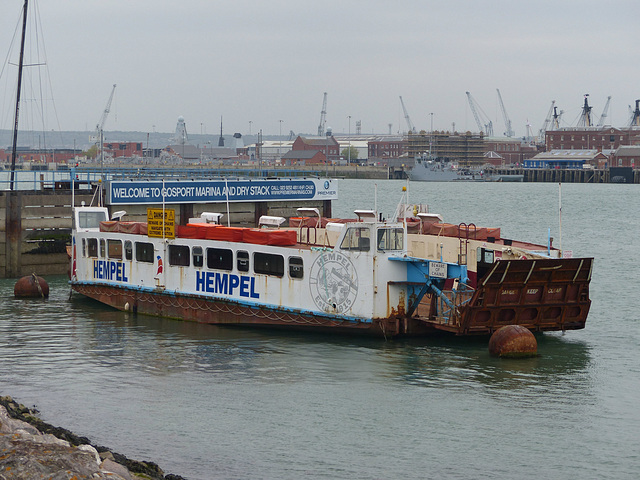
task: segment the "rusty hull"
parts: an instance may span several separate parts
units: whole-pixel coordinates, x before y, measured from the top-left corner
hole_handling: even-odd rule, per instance
[[[144,314],[217,325],[285,327],[288,329],[376,336],[388,338],[400,335],[424,335],[434,330],[423,322],[394,313],[387,318],[377,319],[370,321],[356,321],[335,316],[323,316],[310,313],[278,310],[259,305],[251,306],[224,299],[215,299],[192,295],[178,295],[159,289],[152,291],[142,291],[111,285],[96,285],[76,283],[71,286],[78,293],[120,310],[129,311],[135,314]]]
[[[589,286],[592,272],[593,258],[572,258],[564,259],[509,260],[495,262],[491,271],[479,280],[476,291],[472,291],[470,300],[458,306],[456,311],[449,319],[443,319],[437,311],[436,303],[433,298],[428,299],[429,307],[425,318],[422,308],[423,321],[435,328],[460,335],[491,334],[504,325],[521,325],[534,332],[549,331],[562,331],[584,328],[591,303],[589,296]]]

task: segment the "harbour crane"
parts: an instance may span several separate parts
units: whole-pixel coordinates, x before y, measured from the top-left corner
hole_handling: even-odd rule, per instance
[[[513,137],[514,133],[512,126],[511,120],[509,118],[504,105],[501,95],[500,90],[496,89],[498,97],[505,124],[506,131],[503,133],[507,137]]]
[[[557,108],[558,107],[554,107],[554,111],[552,125],[552,130],[556,130],[560,128],[560,121],[562,116],[564,112],[564,110],[560,110],[559,114]]]
[[[104,142],[104,138],[103,129],[106,121],[109,114],[116,87],[114,83],[111,92],[105,108],[99,121],[96,126],[96,138],[99,143],[99,148],[101,165],[103,164],[104,154],[103,148]]]
[[[403,101],[402,96],[399,96],[404,115],[405,120],[407,124],[408,129],[409,129],[408,133],[412,134],[416,132],[415,128],[411,121]]]
[[[539,130],[538,135],[538,143],[541,144],[545,143],[545,136],[546,132],[549,128],[554,111],[555,105],[555,100],[552,100],[551,106],[544,121],[542,126]]]
[[[480,132],[484,132],[486,136],[493,136],[493,125],[491,120],[487,116],[482,109],[477,103],[473,97],[470,92],[467,91],[466,93],[470,107]]]
[[[320,121],[318,128],[318,133],[317,131],[318,136],[324,136],[325,131],[326,117],[327,96],[327,92],[324,92],[323,102],[322,107]]]
[[[97,122],[96,130],[97,132],[101,132],[103,128],[107,118],[110,112],[110,109],[114,95],[116,87],[116,84],[113,84],[112,90],[111,92],[105,108],[101,117],[98,123]]]
[[[608,113],[611,98],[613,97],[609,96],[608,95],[606,103],[601,115],[597,124],[597,126],[603,126]]]

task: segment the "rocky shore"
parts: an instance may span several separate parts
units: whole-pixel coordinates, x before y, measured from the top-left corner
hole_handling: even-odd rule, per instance
[[[37,478],[55,480],[107,479],[112,480],[186,480],[181,476],[170,474],[166,475],[155,463],[131,460],[102,446],[92,445],[87,437],[80,437],[65,429],[53,426],[42,421],[38,416],[38,412],[14,401],[11,397],[3,396],[0,400],[0,480],[28,480]]]

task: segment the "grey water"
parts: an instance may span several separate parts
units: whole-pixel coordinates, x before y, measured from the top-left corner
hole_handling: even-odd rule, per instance
[[[636,185],[462,183],[409,183],[409,203],[426,203],[450,223],[465,223],[502,228],[502,237],[546,243],[549,236],[575,255],[596,257],[591,286],[592,307],[584,330],[538,335],[538,357],[519,361],[489,357],[486,339],[435,338],[391,341],[264,330],[226,328],[120,313],[74,294],[70,299],[66,277],[48,277],[52,293],[48,301],[13,299],[13,280],[0,280],[0,393],[39,409],[43,419],[135,459],[155,461],[164,471],[192,479],[432,479],[443,478],[466,479],[636,479],[640,470],[640,336],[637,298],[640,276],[637,251],[640,244],[640,191]],[[341,180],[333,216],[351,216],[354,208],[376,208],[390,218],[407,183],[398,181]]]

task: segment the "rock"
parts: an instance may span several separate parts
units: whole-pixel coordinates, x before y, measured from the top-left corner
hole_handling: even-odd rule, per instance
[[[4,406],[0,406],[0,420],[2,424],[0,439],[0,476],[3,480],[41,478],[61,479],[86,478],[120,480],[132,480],[131,476],[125,467],[121,466],[116,473],[116,467],[111,467],[108,471],[102,470],[98,462],[99,458],[95,449],[87,445],[80,447],[73,447],[66,441],[49,434],[42,434],[32,426],[20,420],[10,419]]]
[[[171,474],[165,476],[163,471],[154,462],[141,462],[132,460],[105,447],[90,445],[90,441],[85,437],[79,437],[68,430],[50,425],[38,418],[35,408],[30,409],[16,402],[10,396],[0,396],[0,480],[18,480],[36,478],[47,478],[51,480],[89,479],[102,480],[129,480],[141,478],[151,480],[185,480],[182,476]]]
[[[132,480],[131,475],[127,468],[114,461],[109,459],[106,459],[101,463],[100,468],[104,471],[113,473],[120,476],[126,480]]]

